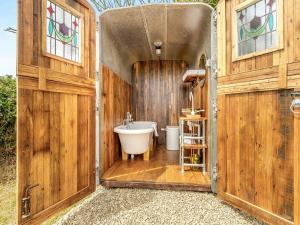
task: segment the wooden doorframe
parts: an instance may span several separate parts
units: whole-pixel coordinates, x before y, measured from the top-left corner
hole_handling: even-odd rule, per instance
[[[208,73],[209,74],[208,78],[209,86],[208,96],[209,102],[208,106],[209,130],[209,142],[210,160],[209,158],[210,163],[210,167],[209,172],[210,170],[211,184],[211,189],[213,193],[217,193],[217,72],[217,32],[217,11],[212,9],[211,16],[211,54],[210,65]]]
[[[295,114],[294,117],[294,223],[295,225],[299,225],[300,223],[300,115]]]

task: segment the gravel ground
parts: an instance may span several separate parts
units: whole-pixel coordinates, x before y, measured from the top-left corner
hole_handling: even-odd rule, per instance
[[[252,217],[246,215],[240,211],[233,208],[223,203],[212,194],[205,193],[189,192],[162,191],[156,190],[130,189],[105,189],[100,186],[94,194],[72,210],[58,221],[56,225],[79,224],[103,224],[108,225],[112,224],[116,225],[123,224],[138,225],[155,224],[189,224],[218,225],[230,225],[263,224]]]
[[[0,225],[12,225],[16,224],[16,183],[16,158],[14,154],[13,153],[13,149],[11,154],[7,154],[3,149],[0,149]]]

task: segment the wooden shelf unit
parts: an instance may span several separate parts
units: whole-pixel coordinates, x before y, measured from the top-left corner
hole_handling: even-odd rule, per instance
[[[206,70],[202,69],[199,70],[188,70],[184,73],[183,78],[183,82],[192,82],[192,83],[203,80],[204,78],[205,80]]]
[[[192,117],[179,117],[180,131],[180,158],[181,172],[183,173],[185,172],[184,167],[198,167],[202,168],[203,173],[206,173],[206,157],[205,155],[207,147],[206,142],[206,124],[207,118],[203,117],[196,115]],[[200,154],[202,151],[202,162],[194,163],[193,162],[192,158],[195,154],[195,150],[198,157],[199,162],[200,160]],[[190,151],[189,156],[184,155],[189,148]],[[189,129],[189,133],[184,132]],[[186,143],[186,140],[189,140],[189,143]],[[188,159],[188,163],[186,162]]]

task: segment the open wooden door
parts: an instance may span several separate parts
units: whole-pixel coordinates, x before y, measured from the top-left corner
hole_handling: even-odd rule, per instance
[[[217,8],[218,20],[218,65],[217,104],[218,111],[217,115],[218,177],[218,196],[228,203],[270,224],[299,224],[299,147],[299,119],[291,112],[290,107],[293,99],[291,95],[295,87],[299,85],[299,81],[295,82],[300,73],[292,65],[299,65],[299,62],[295,63],[299,58],[288,58],[289,49],[296,48],[290,45],[291,41],[284,42],[284,47],[272,52],[253,55],[248,55],[248,58],[237,60],[233,58],[236,42],[232,36],[238,34],[236,24],[238,19],[236,10],[239,4],[257,3],[259,1],[238,0],[220,0]],[[294,1],[285,0],[283,8],[282,1],[277,1],[278,15],[282,15],[282,9],[285,16],[293,15]],[[279,24],[284,24],[285,38],[289,38],[292,27],[289,22],[294,20],[285,17],[277,20]],[[259,2],[271,4],[275,1],[261,1]],[[300,21],[298,18],[297,25]]]
[[[17,190],[17,216],[18,224],[33,224],[40,223],[55,212],[68,206],[81,199],[95,190],[95,109],[96,43],[96,25],[94,12],[90,5],[84,0],[18,0],[18,30],[17,101]]]

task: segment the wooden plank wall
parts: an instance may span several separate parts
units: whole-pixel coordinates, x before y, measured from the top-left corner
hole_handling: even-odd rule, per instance
[[[221,198],[272,224],[292,224],[294,219],[296,224],[300,224],[299,217],[300,213],[299,192],[299,169],[297,165],[299,158],[297,147],[299,143],[299,130],[298,121],[288,109],[292,100],[289,94],[294,88],[299,88],[300,84],[300,17],[298,12],[300,8],[300,2],[295,0],[283,0],[283,7],[283,49],[270,53],[238,61],[232,61],[232,29],[234,8],[246,0],[220,0],[217,10],[218,14],[218,32],[226,35],[218,35],[218,85],[217,89],[218,97],[218,158],[219,178],[218,187]]]
[[[93,10],[86,1],[56,0],[84,14],[84,62],[81,66],[44,55],[42,47],[43,38],[42,27],[43,4],[47,2],[38,0],[24,0],[18,2],[18,55],[17,78],[18,95],[17,124],[17,175],[18,179],[17,196],[17,216],[19,224],[30,223],[38,224],[55,212],[72,204],[79,199],[94,191],[95,187],[95,77],[95,61],[96,57],[95,50],[95,16]],[[25,187],[34,184],[40,184],[30,192],[31,200],[31,217],[27,219],[21,219],[21,200],[24,193]]]
[[[101,175],[116,162],[120,157],[121,151],[121,147],[119,141],[118,135],[113,132],[114,127],[122,124],[123,120],[126,116],[126,112],[131,112],[131,93],[132,89],[130,84],[120,78],[120,77],[107,67],[103,65],[102,67],[101,86],[101,128],[101,157]]]
[[[136,120],[141,120],[154,121],[158,123],[159,144],[165,143],[165,132],[161,132],[161,128],[164,128],[168,125],[178,125],[178,117],[181,113],[181,109],[190,106],[188,96],[189,90],[189,85],[182,82],[182,76],[187,68],[187,64],[183,61],[148,61],[144,62],[136,62],[133,66],[133,75],[132,108],[135,121]]]

